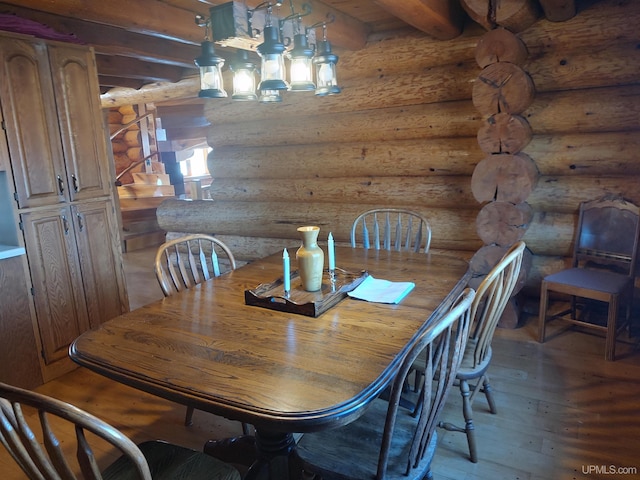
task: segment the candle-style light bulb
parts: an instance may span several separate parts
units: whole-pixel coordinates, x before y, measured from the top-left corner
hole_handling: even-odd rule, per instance
[[[285,296],[288,296],[290,289],[290,258],[286,247],[283,252],[283,276],[284,284],[283,288],[284,290]]]

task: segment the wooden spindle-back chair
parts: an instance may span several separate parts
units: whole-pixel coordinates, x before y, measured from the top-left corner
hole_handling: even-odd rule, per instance
[[[229,247],[217,238],[204,234],[191,234],[168,241],[159,246],[156,255],[154,264],[157,279],[165,296],[169,296],[229,271],[236,269],[236,261]],[[188,406],[185,416],[185,425],[192,425],[194,407]],[[248,433],[249,425],[243,424],[243,432]]]
[[[436,426],[459,367],[469,336],[471,321],[471,305],[475,292],[468,288],[453,305],[451,309],[440,318],[429,323],[423,332],[410,345],[392,381],[389,400],[377,398],[366,410],[363,416],[341,428],[305,434],[298,443],[296,453],[306,473],[313,474],[324,480],[369,479],[384,480],[416,480],[430,477],[430,465],[435,452],[437,441]],[[426,390],[426,394],[421,397],[420,415],[414,416],[411,411],[399,406],[408,372],[421,352],[426,352],[426,374],[434,388]]]
[[[150,441],[137,445],[117,429],[96,417],[66,402],[28,390],[0,383],[0,442],[30,480],[57,479],[73,480],[81,478],[85,480],[149,480],[163,478],[201,480],[240,480],[241,476],[235,468],[203,453],[161,441]],[[123,456],[101,470],[95,452],[105,450],[105,445],[98,445],[98,436]],[[76,460],[71,459],[74,452]],[[74,444],[69,438],[76,439]]]
[[[359,215],[353,222],[351,232],[351,246],[355,247],[360,243],[362,247],[366,248],[402,251],[401,250],[428,253],[431,241],[431,228],[427,219],[423,216],[410,210],[393,208],[382,208],[366,211]]]

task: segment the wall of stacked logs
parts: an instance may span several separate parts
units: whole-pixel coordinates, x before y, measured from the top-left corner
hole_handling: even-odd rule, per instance
[[[241,260],[250,260],[299,243],[295,227],[305,224],[320,225],[322,241],[331,230],[338,243],[347,244],[352,220],[361,212],[372,207],[393,206],[414,209],[429,218],[433,231],[432,250],[447,250],[470,260],[484,244],[478,232],[477,219],[485,205],[496,200],[494,191],[477,199],[472,188],[472,176],[487,154],[481,133],[487,129],[487,116],[478,111],[471,97],[484,67],[476,59],[479,41],[490,31],[475,23],[456,39],[441,42],[417,34],[371,40],[364,50],[340,54],[338,72],[343,94],[320,99],[308,93],[286,93],[283,103],[271,106],[212,99],[204,109],[212,125],[207,139],[213,150],[210,163],[212,201],[182,202],[170,199],[158,208],[159,226],[170,232],[210,231],[228,243]],[[538,295],[540,277],[564,267],[569,261],[579,202],[615,192],[640,205],[640,37],[640,1],[603,0],[580,7],[573,18],[557,23],[540,18],[516,35],[527,48],[527,56],[517,65],[535,84],[535,94],[518,118],[496,118],[498,126],[511,122],[528,125],[526,143],[517,149],[518,157],[535,161],[535,173],[527,164],[513,180],[526,194],[518,203],[527,203],[523,239],[533,255],[523,292]],[[511,161],[516,153],[504,151]]]

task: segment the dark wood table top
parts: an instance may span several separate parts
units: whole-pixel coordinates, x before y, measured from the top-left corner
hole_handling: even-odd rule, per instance
[[[229,418],[249,423],[271,431],[306,432],[347,423],[358,417],[363,407],[379,394],[392,377],[407,344],[436,309],[448,307],[447,302],[462,291],[468,279],[468,265],[464,260],[444,255],[336,248],[336,265],[351,272],[366,269],[373,277],[396,281],[413,281],[416,288],[398,305],[378,304],[347,298],[316,318],[245,305],[244,291],[282,277],[282,253],[275,254],[185,291],[120,316],[77,338],[70,347],[70,356],[78,364],[132,387]]]

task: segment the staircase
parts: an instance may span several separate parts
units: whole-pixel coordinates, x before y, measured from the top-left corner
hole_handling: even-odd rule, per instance
[[[170,184],[169,175],[165,173],[164,166],[161,162],[150,161],[146,168],[154,173],[136,172],[131,173],[134,183],[117,187],[120,203],[122,219],[122,233],[123,251],[126,252],[161,244],[165,239],[165,232],[159,228],[156,217],[156,209],[164,200],[175,197],[174,186]]]

